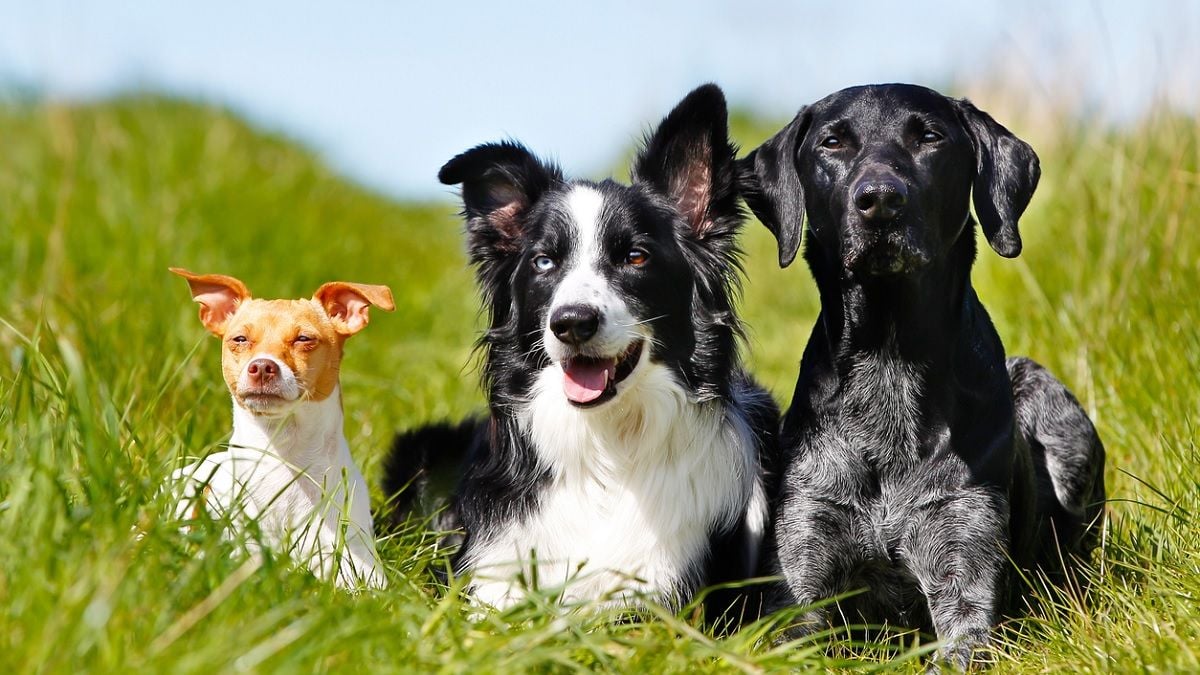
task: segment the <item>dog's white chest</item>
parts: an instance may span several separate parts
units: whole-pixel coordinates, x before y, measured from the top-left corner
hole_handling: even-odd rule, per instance
[[[506,606],[520,600],[524,590],[516,574],[546,590],[564,586],[563,598],[627,602],[632,595],[645,593],[658,602],[672,603],[701,580],[711,533],[752,512],[755,519],[764,511],[751,435],[745,424],[727,417],[723,409],[694,404],[665,386],[642,388],[664,396],[615,402],[622,406],[599,418],[558,403],[561,395],[534,400],[526,431],[552,473],[532,511],[474,545],[467,555],[467,565],[475,570],[474,593],[479,600],[495,606]]]
[[[539,588],[550,589],[565,585],[563,596],[568,599],[599,599],[610,593],[651,593],[660,601],[670,600],[683,588],[695,582],[697,559],[701,557],[717,517],[712,498],[669,488],[681,476],[663,477],[658,487],[649,480],[613,482],[558,480],[546,489],[534,513],[487,542],[473,558],[476,571],[475,594],[482,600],[499,607],[519,599],[522,590],[513,584],[514,573],[523,572],[526,580],[536,579]],[[656,489],[666,489],[669,494],[653,494]]]
[[[366,483],[349,453],[340,431],[341,417],[338,400],[307,403],[302,418],[311,426],[272,432],[262,429],[246,412],[234,406],[235,427],[231,447],[173,472],[168,484],[178,493],[175,518],[185,521],[205,514],[227,520],[239,531],[253,521],[261,538],[244,542],[253,549],[260,544],[288,553],[299,562],[306,563],[314,573],[349,587],[360,583],[381,587],[386,583],[377,559]],[[328,447],[296,449],[296,439],[325,441]]]

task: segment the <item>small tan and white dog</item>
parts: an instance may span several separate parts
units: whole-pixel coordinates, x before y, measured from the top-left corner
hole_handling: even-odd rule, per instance
[[[339,372],[345,340],[368,325],[368,307],[394,310],[392,294],[386,286],[336,282],[323,284],[310,299],[254,299],[240,279],[216,274],[199,275],[180,268],[170,269],[187,280],[204,326],[222,340],[222,369],[233,400],[233,430],[227,451],[214,453],[171,474],[171,487],[180,498],[174,515],[181,520],[207,515],[225,520],[238,529],[256,522],[260,541],[247,543],[253,549],[261,544],[290,554],[321,578],[332,578],[340,587],[386,585],[377,554],[366,482],[350,454],[344,434]]]

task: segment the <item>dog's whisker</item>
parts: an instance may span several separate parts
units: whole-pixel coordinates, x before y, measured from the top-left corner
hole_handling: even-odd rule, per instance
[[[664,314],[640,320],[635,320],[631,322],[616,324],[618,326],[624,328],[630,328],[648,324],[661,319],[667,318],[670,315]]]

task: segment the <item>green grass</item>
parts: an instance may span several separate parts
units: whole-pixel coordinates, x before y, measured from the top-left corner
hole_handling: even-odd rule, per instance
[[[834,644],[771,647],[765,624],[721,640],[705,636],[689,614],[649,613],[635,621],[558,608],[542,598],[503,614],[474,615],[454,593],[436,587],[429,569],[444,564],[421,531],[408,531],[381,543],[392,584],[389,590],[351,595],[320,583],[277,559],[247,565],[211,530],[184,536],[167,520],[157,484],[182,457],[217,449],[229,432],[229,403],[218,369],[218,344],[202,330],[183,282],[165,272],[169,265],[237,275],[261,296],[303,296],[332,278],[391,285],[398,310],[374,315],[370,328],[350,342],[343,375],[349,442],[367,477],[374,477],[393,429],[475,410],[482,404],[470,355],[478,318],[452,203],[399,204],[349,185],[291,142],[255,131],[222,111],[161,99],[134,98],[82,107],[14,103],[0,109],[0,602],[0,666],[6,672],[150,669],[187,672],[333,670],[510,672],[523,670],[716,671],[920,666],[879,647]],[[1089,594],[1048,592],[1037,615],[1005,625],[999,657],[1003,671],[1200,670],[1200,451],[1197,446],[1200,405],[1200,235],[1200,123],[1160,112],[1136,129],[1116,131],[1064,120],[1032,136],[1046,175],[1023,224],[1025,254],[1008,262],[982,248],[974,279],[1011,352],[1033,355],[1068,383],[1094,417],[1107,447],[1111,519]],[[778,270],[771,236],[752,223],[745,238],[748,273],[744,301],[753,371],[786,403],[817,304],[804,267]],[[747,148],[764,139],[771,128],[739,116],[734,130]]]

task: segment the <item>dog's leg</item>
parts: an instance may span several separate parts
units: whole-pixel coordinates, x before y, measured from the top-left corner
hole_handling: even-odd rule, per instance
[[[173,516],[181,522],[198,520],[202,517],[220,517],[224,515],[233,515],[235,505],[232,500],[237,483],[230,469],[231,456],[230,452],[218,452],[174,471],[163,486],[176,496],[176,503],[172,511]]]
[[[792,493],[785,497],[779,510],[777,547],[779,567],[785,580],[785,593],[775,604],[782,606],[808,606],[844,591],[849,572],[857,558],[853,542],[850,516],[834,505],[803,493]],[[829,626],[829,608],[821,607],[808,609],[796,624],[789,628],[786,638],[797,639]]]
[[[924,594],[938,639],[944,642],[937,655],[937,661],[965,671],[971,664],[976,652],[989,646],[991,628],[995,623],[1005,576],[1008,514],[1008,501],[996,492],[980,488],[960,490],[952,499],[923,511],[910,527],[904,555]],[[933,663],[930,670],[937,670],[939,664]]]
[[[1095,546],[1100,529],[1105,498],[1104,472],[1105,450],[1094,426],[1082,406],[1066,387],[1046,369],[1028,358],[1010,358],[1006,363],[1013,389],[1015,412],[1020,432],[1031,448],[1036,471],[1043,485],[1047,483],[1053,494],[1040,495],[1051,519],[1057,546],[1046,546],[1051,542],[1043,542],[1039,562],[1044,569],[1055,569],[1060,561],[1069,562],[1072,555],[1086,557]]]

